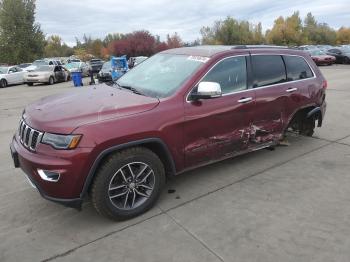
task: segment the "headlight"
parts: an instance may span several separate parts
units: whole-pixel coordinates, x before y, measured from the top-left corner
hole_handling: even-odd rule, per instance
[[[82,136],[80,135],[60,135],[48,133],[44,133],[44,135],[42,138],[42,143],[50,145],[56,149],[73,149],[77,147],[79,143]]]

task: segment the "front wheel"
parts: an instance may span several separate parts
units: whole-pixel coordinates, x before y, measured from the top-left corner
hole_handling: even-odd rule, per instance
[[[158,198],[165,180],[165,174],[163,164],[157,155],[147,148],[137,147],[124,150],[111,155],[100,167],[92,184],[91,193],[92,202],[96,210],[101,214],[115,220],[125,220],[139,215],[147,211],[154,205]]]
[[[51,76],[49,79],[49,80],[48,84],[51,85],[55,84],[54,83],[54,78]]]
[[[7,87],[7,81],[5,79],[1,79],[0,82],[0,88],[4,88]]]

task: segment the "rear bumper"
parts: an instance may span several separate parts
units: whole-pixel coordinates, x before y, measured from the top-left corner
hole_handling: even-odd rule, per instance
[[[50,154],[31,152],[24,147],[14,136],[14,137],[10,145],[11,154],[16,168],[21,168],[31,183],[38,191],[43,198],[70,207],[80,209],[83,200],[81,194],[82,189],[85,179],[84,172],[82,172],[84,164],[82,166],[80,162],[86,163],[87,153],[85,149],[72,150],[71,152],[58,151],[56,156]],[[38,171],[39,169],[56,171],[60,173],[60,178],[57,182],[52,182],[45,180],[40,176]],[[46,144],[44,147],[42,151],[45,151]]]

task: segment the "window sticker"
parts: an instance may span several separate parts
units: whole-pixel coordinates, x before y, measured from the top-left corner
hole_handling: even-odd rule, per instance
[[[187,59],[189,60],[196,61],[200,62],[205,63],[210,59],[209,57],[197,56],[189,56]]]

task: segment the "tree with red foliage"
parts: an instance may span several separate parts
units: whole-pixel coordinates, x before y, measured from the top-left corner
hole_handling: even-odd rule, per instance
[[[167,38],[167,42],[168,48],[177,48],[183,46],[183,42],[179,35],[178,35],[176,31],[174,34],[170,36],[168,33]]]
[[[141,31],[137,31],[124,35],[122,39],[115,40],[109,43],[107,49],[104,49],[104,55],[108,49],[109,54],[117,56],[126,55],[129,57],[138,56],[150,56],[158,52],[163,51],[170,48],[174,48],[178,47],[183,46],[183,42],[177,33],[167,36],[167,42],[160,42],[158,36],[154,36],[148,31],[143,30]]]
[[[131,56],[149,56],[155,53],[156,47],[156,38],[147,31],[136,31],[127,35],[124,39],[117,40],[110,43],[108,47],[112,54],[118,56],[124,55]]]

